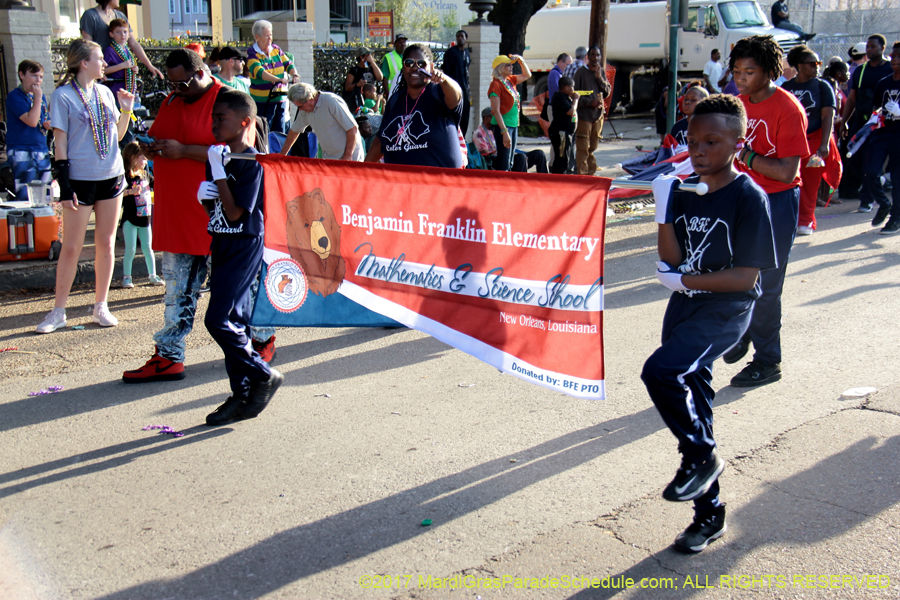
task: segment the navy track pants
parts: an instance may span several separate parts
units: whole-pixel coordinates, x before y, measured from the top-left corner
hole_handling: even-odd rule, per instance
[[[226,369],[228,373],[233,394],[238,397],[248,397],[251,382],[268,380],[271,372],[267,364],[252,347],[249,329],[252,308],[251,287],[260,270],[263,253],[263,237],[214,235],[211,245],[211,253],[214,266],[210,281],[210,299],[205,318],[206,328],[224,352]]]

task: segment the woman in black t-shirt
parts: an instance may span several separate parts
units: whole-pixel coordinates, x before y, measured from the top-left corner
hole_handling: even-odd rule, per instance
[[[366,158],[366,162],[377,162],[384,156],[384,163],[453,168],[460,168],[464,166],[460,143],[459,125],[462,113],[462,92],[458,84],[434,67],[432,53],[428,47],[420,44],[412,44],[404,50],[400,84],[386,105],[380,130],[372,144]]]
[[[797,235],[811,235],[816,228],[815,209],[820,185],[830,163],[839,159],[836,143],[832,135],[836,101],[832,86],[818,77],[818,70],[822,63],[816,54],[804,44],[793,48],[787,55],[788,64],[797,71],[797,76],[783,84],[782,88],[792,93],[804,108],[808,118],[807,143],[811,152],[809,156],[801,158],[800,171],[802,183],[801,185]],[[837,187],[836,182],[832,182],[832,187]]]
[[[363,105],[362,87],[367,83],[382,82],[383,75],[371,52],[368,48],[360,48],[357,63],[349,69],[344,86],[344,99],[350,109],[351,113],[355,115],[358,108]]]

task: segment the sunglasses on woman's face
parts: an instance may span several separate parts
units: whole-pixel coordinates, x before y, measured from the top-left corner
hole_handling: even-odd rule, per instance
[[[405,59],[403,62],[403,66],[406,68],[410,68],[417,67],[421,69],[426,69],[428,64],[426,60],[422,59],[414,60],[416,59]]]
[[[821,66],[823,63],[820,61],[808,61],[804,64],[814,65],[817,66]]]

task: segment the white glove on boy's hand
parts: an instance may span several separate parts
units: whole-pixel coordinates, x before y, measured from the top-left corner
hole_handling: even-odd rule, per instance
[[[884,109],[889,113],[895,117],[900,117],[900,104],[896,101],[889,101],[884,105]]]
[[[205,181],[200,184],[198,189],[197,198],[201,204],[205,201],[215,200],[220,198],[218,187],[214,182]]]
[[[673,291],[687,291],[688,289],[682,284],[682,273],[677,270],[666,263],[661,261],[656,262],[658,268],[657,273],[657,277],[661,284]]]
[[[661,175],[652,181],[652,189],[655,202],[655,221],[660,224],[664,224],[671,221],[667,221],[668,205],[672,192],[676,190],[681,180],[673,175]]]
[[[230,152],[228,146],[223,144],[211,146],[208,151],[208,159],[211,166],[212,175],[215,182],[216,181],[227,178],[224,167],[229,161],[230,157],[225,156]]]

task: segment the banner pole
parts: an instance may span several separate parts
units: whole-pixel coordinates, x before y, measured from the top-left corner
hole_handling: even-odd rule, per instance
[[[638,181],[626,179],[613,179],[610,187],[629,189],[652,191],[652,181]],[[705,195],[708,191],[708,187],[705,183],[691,184],[686,184],[682,183],[678,188],[680,191],[693,192],[699,195]],[[258,154],[226,153],[226,156],[231,159],[248,160],[255,160]]]
[[[642,190],[652,190],[652,181],[636,181],[625,179],[613,179],[610,187],[629,189]],[[690,184],[686,184],[682,183],[679,187],[679,191],[693,192],[699,195],[705,195],[708,191],[708,187],[706,183]]]

